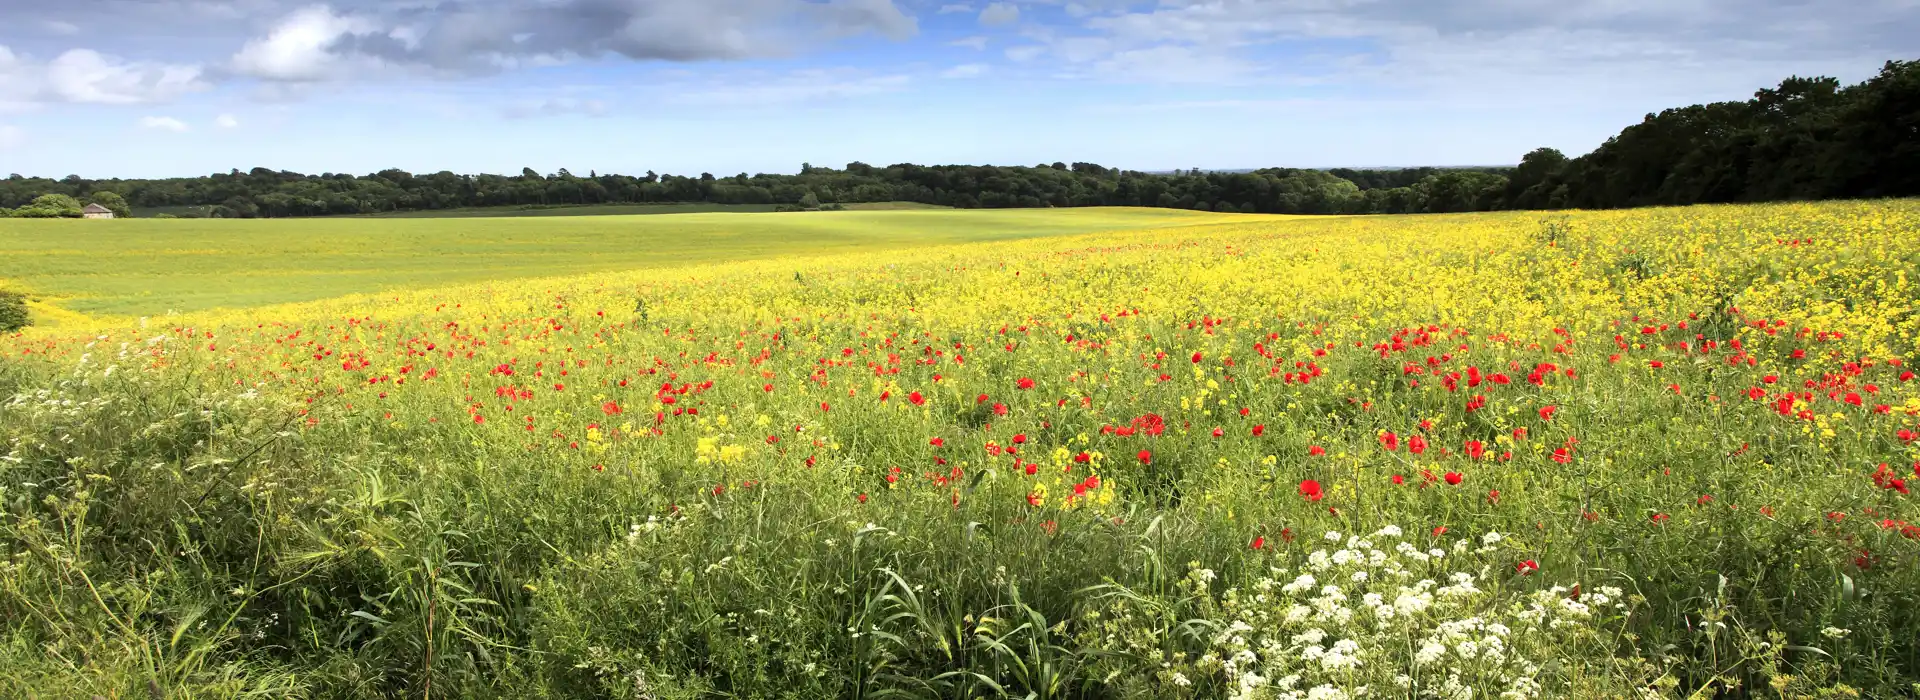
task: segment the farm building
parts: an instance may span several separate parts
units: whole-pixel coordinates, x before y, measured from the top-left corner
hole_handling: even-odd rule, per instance
[[[83,217],[89,219],[111,219],[115,218],[115,214],[109,209],[97,203],[90,203],[82,209]]]

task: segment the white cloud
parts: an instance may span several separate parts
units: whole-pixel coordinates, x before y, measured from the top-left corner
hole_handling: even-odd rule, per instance
[[[984,26],[999,26],[1011,24],[1018,21],[1020,16],[1020,11],[1018,7],[1008,2],[994,2],[981,11],[978,17],[979,23]]]
[[[1045,46],[1029,45],[1008,48],[1004,53],[1008,59],[1018,62],[1024,62],[1032,60],[1044,54],[1047,50]]]
[[[232,68],[241,74],[272,80],[302,82],[342,77],[352,63],[368,63],[365,57],[345,57],[332,52],[334,44],[348,36],[373,34],[379,27],[369,18],[337,15],[330,6],[319,5],[300,10],[287,17],[265,37],[248,42],[231,60]]]
[[[1539,3],[1526,0],[1461,0],[1439,3],[1422,0],[1160,0],[1136,11],[1137,3],[1077,0],[1066,14],[1081,19],[1079,27],[1055,34],[1032,35],[1073,72],[1131,81],[1191,82],[1189,71],[1211,71],[1227,81],[1255,83],[1343,82],[1419,92],[1448,100],[1503,100],[1547,90],[1570,99],[1605,92],[1675,99],[1724,99],[1791,74],[1851,73],[1920,48],[1920,13],[1912,13],[1912,0],[1860,0],[1844,14],[1822,9],[1819,4],[1786,0],[1616,0],[1584,3]]]
[[[223,129],[232,129],[240,127],[240,121],[232,114],[220,114],[215,118],[214,123],[216,127]]]
[[[41,27],[46,33],[58,36],[72,36],[80,33],[80,27],[70,22],[49,19],[41,22]]]
[[[980,77],[988,72],[990,66],[976,63],[955,66],[941,73],[941,77],[951,79],[960,79]]]
[[[18,109],[51,102],[121,105],[151,104],[169,101],[185,93],[208,88],[199,66],[129,61],[88,49],[70,50],[45,63],[15,53],[0,45],[0,108]]]
[[[514,119],[521,119],[542,116],[580,115],[594,117],[604,116],[608,109],[606,103],[600,100],[564,97],[540,100],[530,100],[514,103],[502,109],[504,116]]]
[[[0,125],[0,151],[10,150],[25,142],[25,136],[24,131],[15,126],[9,125]]]
[[[671,91],[665,100],[680,105],[706,107],[765,107],[837,100],[896,91],[910,83],[911,79],[904,75],[868,76],[851,75],[844,71],[804,70],[781,76],[745,82]]]
[[[139,119],[139,126],[144,129],[177,133],[183,133],[189,131],[189,126],[179,119],[161,116],[148,116]]]
[[[940,7],[937,14],[969,13],[974,10],[970,4],[959,3],[961,4],[945,4]]]
[[[977,51],[986,49],[990,39],[984,36],[974,36],[948,42],[951,46],[971,48]]]

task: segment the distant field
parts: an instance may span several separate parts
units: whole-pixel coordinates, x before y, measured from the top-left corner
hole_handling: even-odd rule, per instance
[[[645,216],[232,220],[8,221],[0,224],[0,283],[42,296],[42,323],[78,320],[57,311],[96,315],[153,315],[221,307],[249,307],[400,288],[700,263],[1062,235],[1108,230],[1164,227],[1269,217],[1212,214],[1162,209],[1099,208],[1095,209],[868,211],[763,214],[703,213]]]
[[[544,207],[496,207],[397,212],[367,215],[353,218],[429,218],[613,216],[710,213],[772,213],[778,205],[755,204],[670,203],[666,204],[616,204]],[[913,202],[874,202],[842,205],[846,211],[885,211],[950,209],[952,208]],[[801,214],[811,212],[791,212]]]
[[[541,207],[488,207],[394,212],[360,215],[340,218],[446,218],[611,216],[712,213],[769,213],[775,210],[776,205],[689,203],[685,204],[619,204]]]
[[[484,207],[418,211],[408,211],[359,215],[338,218],[444,218],[648,215],[702,213],[772,213],[778,205],[690,203],[665,203],[661,204],[630,204],[574,205],[543,207]],[[149,218],[162,214],[184,217],[205,217],[211,208],[206,206],[169,206],[165,207],[136,207],[133,211],[136,218]],[[913,202],[875,202],[842,205],[849,211],[880,211],[951,209],[950,207]]]

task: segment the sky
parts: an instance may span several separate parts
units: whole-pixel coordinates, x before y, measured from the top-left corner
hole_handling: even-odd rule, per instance
[[[0,0],[0,173],[94,178],[191,176],[257,167],[304,172],[550,172],[792,173],[804,163],[838,167],[850,161],[1024,165],[1082,161],[1137,170],[1507,164],[1541,145],[1583,154],[1651,111],[1707,101],[1742,99],[1793,74],[1863,81],[1889,59],[1920,59],[1920,0],[331,0]]]

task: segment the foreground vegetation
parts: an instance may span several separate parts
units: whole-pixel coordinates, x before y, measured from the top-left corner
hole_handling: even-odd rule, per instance
[[[1669,209],[1577,214],[1278,220],[457,287],[180,318],[80,334],[40,331],[0,341],[1,436],[0,688],[10,697],[1254,697],[1907,697],[1920,679],[1920,511],[1907,491],[1920,466],[1920,389],[1910,368],[1920,336],[1920,204],[1896,202]]]
[[[1911,126],[1920,120],[1920,61],[1889,61],[1875,77],[1846,87],[1833,78],[1789,78],[1747,100],[1691,105],[1649,115],[1583,156],[1570,158],[1550,147],[1527,153],[1516,167],[1383,170],[1269,168],[1239,173],[1189,171],[1163,175],[1065,161],[1028,167],[848,163],[843,170],[802,164],[799,174],[688,175],[537,172],[529,168],[517,175],[417,174],[391,169],[363,176],[330,173],[311,175],[261,168],[202,177],[155,180],[104,180],[13,177],[0,181],[0,206],[23,218],[78,212],[35,200],[44,195],[72,195],[109,205],[123,197],[137,208],[240,218],[341,215],[489,207],[624,203],[700,203],[734,205],[794,205],[809,199],[828,204],[910,201],[963,208],[1141,206],[1237,213],[1294,214],[1428,213],[1567,208],[1598,209],[1641,206],[1920,195],[1920,137]]]
[[[1166,210],[1104,208],[1067,211],[898,211],[446,219],[247,221],[179,220],[94,221],[24,220],[0,222],[0,287],[9,281],[52,305],[38,323],[75,322],[53,311],[126,317],[304,301],[378,290],[797,255],[879,251],[909,247],[1229,221],[1235,217]]]

